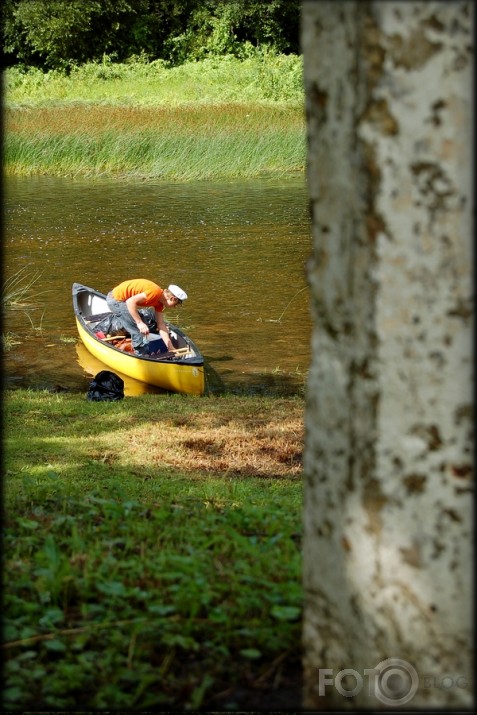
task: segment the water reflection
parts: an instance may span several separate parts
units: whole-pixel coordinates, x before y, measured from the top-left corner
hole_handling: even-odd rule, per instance
[[[206,356],[211,388],[270,394],[301,390],[309,361],[310,319],[304,265],[311,247],[306,191],[303,176],[288,178],[178,184],[79,180],[44,177],[10,178],[5,182],[4,239],[4,274],[7,278],[26,266],[42,274],[39,301],[42,309],[29,315],[38,330],[33,330],[26,314],[5,312],[4,329],[22,336],[22,344],[7,353],[4,366],[7,377],[23,385],[57,385],[84,392],[90,378],[79,360],[74,340],[77,336],[71,301],[71,284],[76,281],[105,292],[125,278],[145,276],[165,285],[171,281],[184,287],[190,296],[183,308],[167,312],[168,319],[184,328]]]

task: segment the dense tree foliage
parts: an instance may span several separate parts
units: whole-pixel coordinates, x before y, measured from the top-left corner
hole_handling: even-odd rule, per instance
[[[216,55],[232,54],[240,57],[265,48],[282,54],[299,53],[299,28],[300,0],[3,0],[3,64],[33,66],[45,69],[61,69],[88,62],[101,60],[106,55],[114,60],[122,62],[140,57],[147,61],[161,59],[172,65]]]

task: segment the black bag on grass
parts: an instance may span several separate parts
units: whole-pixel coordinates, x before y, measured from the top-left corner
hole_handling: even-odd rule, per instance
[[[105,370],[98,373],[94,378],[89,387],[87,395],[87,399],[93,401],[116,401],[124,398],[124,382],[119,376],[112,372]]]

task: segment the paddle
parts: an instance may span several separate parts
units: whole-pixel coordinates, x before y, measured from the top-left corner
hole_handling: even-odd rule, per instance
[[[165,358],[176,357],[184,357],[191,351],[189,347],[185,347],[181,348],[178,348],[172,351],[168,351],[164,353],[159,354],[156,356],[160,358],[167,357]]]
[[[126,338],[125,336],[121,336],[120,335],[116,336],[110,336],[102,338],[100,338],[103,342],[107,342],[115,340],[122,340],[129,341],[132,339],[130,338]]]

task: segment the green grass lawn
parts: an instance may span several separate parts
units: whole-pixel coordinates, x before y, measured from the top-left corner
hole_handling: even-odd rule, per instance
[[[301,540],[303,401],[298,398],[141,396],[112,403],[91,403],[81,395],[16,390],[6,392],[4,402],[4,645],[5,709],[65,708],[94,709],[191,709],[221,707],[232,710],[245,706],[236,696],[238,691],[273,692],[300,666],[302,589],[301,584]]]

